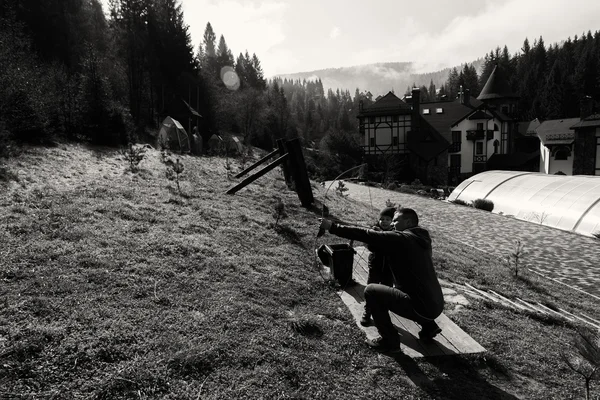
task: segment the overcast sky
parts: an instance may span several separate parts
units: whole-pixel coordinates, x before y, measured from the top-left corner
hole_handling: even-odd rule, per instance
[[[182,0],[185,19],[189,26],[195,50],[201,41],[207,22],[210,22],[218,38],[223,35],[235,58],[241,52],[257,53],[267,78],[277,74],[309,71],[380,62],[416,62],[418,72],[430,72],[476,59],[483,56],[498,45],[502,47],[506,44],[511,54],[520,49],[526,36],[532,42],[541,35],[547,46],[582,33],[600,29],[600,1],[596,0],[382,0],[361,1],[344,0]]]

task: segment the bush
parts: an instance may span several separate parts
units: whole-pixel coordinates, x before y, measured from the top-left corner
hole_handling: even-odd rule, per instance
[[[387,189],[388,190],[396,190],[398,188],[396,184],[392,182],[393,183],[388,184]]]
[[[477,199],[473,201],[473,207],[479,209],[492,212],[491,211],[493,210],[494,206],[493,202],[489,200],[485,199]]]
[[[412,194],[416,194],[418,192],[410,186],[408,185],[401,185],[397,190],[402,193]]]

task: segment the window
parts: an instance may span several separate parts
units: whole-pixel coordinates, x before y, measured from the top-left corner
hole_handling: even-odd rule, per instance
[[[399,140],[398,140],[399,138],[395,136],[394,138],[393,136],[393,145],[396,146],[399,144]]]
[[[452,131],[452,143],[460,143],[461,141],[461,131]]]
[[[430,114],[430,110],[427,108],[425,109],[423,109],[423,113],[424,115],[428,115]]]
[[[451,155],[450,158],[450,166],[453,167],[460,167],[461,165],[461,155],[459,154],[455,154],[457,155]]]
[[[476,155],[482,155],[483,153],[483,142],[477,142],[476,145]]]
[[[507,105],[503,105],[501,108],[503,114],[508,114],[509,112],[509,107]]]
[[[375,138],[370,138],[369,141],[369,147],[375,147],[376,141],[375,143]]]
[[[554,153],[554,159],[557,160],[567,160],[570,155],[570,151],[569,149],[565,147],[561,147],[561,148],[556,149]]]
[[[375,122],[375,117],[369,117],[369,124],[374,124]]]
[[[399,117],[396,115],[392,117],[392,122],[397,122],[399,121]]]
[[[494,124],[494,131],[498,131],[499,129],[498,125],[496,124]]]
[[[443,112],[443,108],[436,108],[436,114],[442,114]]]
[[[477,130],[481,130],[485,129],[483,127],[483,123],[477,123]]]

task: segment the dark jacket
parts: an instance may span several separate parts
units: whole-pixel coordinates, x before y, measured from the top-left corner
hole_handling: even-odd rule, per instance
[[[370,245],[374,245],[385,254],[387,263],[393,274],[395,282],[410,296],[415,311],[422,316],[433,320],[443,312],[444,302],[442,291],[433,266],[431,240],[429,233],[426,229],[417,226],[403,231],[382,231],[341,225],[334,223],[330,229],[330,233],[347,239],[360,241]]]

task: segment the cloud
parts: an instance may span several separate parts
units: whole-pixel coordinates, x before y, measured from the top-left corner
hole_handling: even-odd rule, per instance
[[[333,27],[330,33],[330,38],[333,39],[337,38],[341,34],[341,30],[339,27],[335,26],[336,27]]]
[[[272,54],[274,47],[284,42],[286,38],[284,31],[285,23],[284,19],[287,6],[284,2],[275,0],[271,1],[254,2],[230,0],[221,1],[201,0],[182,0],[186,23],[190,26],[190,32],[195,49],[202,42],[206,23],[210,22],[218,38],[223,35],[229,48],[236,58],[239,53],[244,53],[247,49],[250,54],[256,53],[264,68],[269,68],[274,66],[271,62],[270,57],[279,58],[276,54]]]

